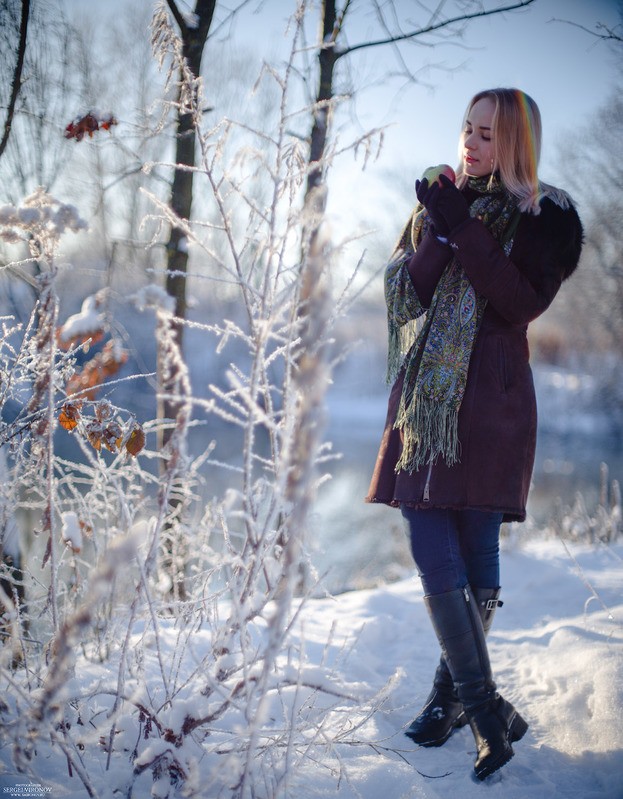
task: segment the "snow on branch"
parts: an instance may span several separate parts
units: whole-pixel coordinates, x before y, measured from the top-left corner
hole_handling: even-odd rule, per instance
[[[62,203],[51,196],[40,186],[17,207],[10,205],[0,206],[0,238],[9,243],[27,242],[33,258],[52,258],[61,237],[67,232],[77,232],[87,229],[87,224],[80,216],[74,205]]]
[[[271,94],[270,113],[254,123],[250,117],[205,125],[200,85],[187,68],[180,42],[162,2],[154,15],[153,40],[157,60],[168,69],[168,88],[176,109],[193,115],[198,157],[192,170],[196,188],[209,202],[209,218],[181,218],[162,200],[150,195],[159,232],[175,227],[198,275],[214,287],[214,297],[196,312],[199,321],[177,318],[171,296],[156,282],[125,299],[153,322],[159,382],[155,401],[169,401],[175,413],[141,426],[140,459],[131,449],[136,421],[107,397],[89,396],[98,386],[96,367],[84,386],[69,383],[76,355],[110,328],[97,294],[86,296],[81,309],[60,325],[52,280],[32,324],[32,347],[46,353],[45,370],[37,369],[29,412],[41,424],[34,453],[19,452],[32,477],[43,474],[35,493],[49,584],[32,592],[46,657],[23,647],[37,668],[20,671],[12,694],[5,741],[14,748],[16,761],[37,773],[43,760],[68,763],[90,794],[172,797],[179,793],[248,799],[296,782],[296,771],[322,751],[339,760],[338,747],[353,719],[363,723],[384,701],[338,675],[328,654],[321,666],[311,667],[300,622],[306,601],[322,584],[309,559],[314,524],[310,512],[326,469],[325,396],[335,359],[332,327],[339,313],[331,280],[340,253],[325,217],[326,186],[318,185],[311,203],[302,196],[308,169],[304,146],[289,133],[294,118],[311,120],[311,107],[298,108],[296,87],[305,3],[295,15],[290,62],[264,72]],[[43,217],[56,219],[54,246],[62,229],[81,229],[78,215],[37,198],[19,215],[16,208],[3,212],[9,230],[24,232],[15,222],[25,218],[44,232]],[[206,375],[197,397],[177,331],[185,325],[194,334]],[[59,423],[81,448],[81,464],[55,456],[53,433]],[[194,425],[203,425],[213,439],[195,455]],[[373,158],[377,133],[350,144]],[[323,177],[344,148],[332,143],[321,166]],[[162,450],[146,446],[165,426],[171,434]],[[70,396],[56,396],[71,385]],[[150,465],[164,464],[158,475]],[[88,672],[88,686],[78,677]]]

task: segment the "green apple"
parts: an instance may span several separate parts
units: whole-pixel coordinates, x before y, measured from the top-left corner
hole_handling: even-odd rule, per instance
[[[439,176],[443,174],[454,183],[456,179],[455,173],[451,166],[444,164],[440,164],[440,165],[429,167],[425,170],[422,176],[422,180],[427,179],[429,186],[436,182],[440,183]]]

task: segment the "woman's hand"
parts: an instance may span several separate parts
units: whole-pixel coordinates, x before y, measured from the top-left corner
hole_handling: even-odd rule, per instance
[[[439,178],[442,184],[436,202],[436,213],[442,217],[446,225],[448,232],[451,232],[470,216],[468,203],[460,191],[443,173]]]
[[[416,180],[415,186],[417,199],[427,210],[436,234],[442,236],[447,236],[450,230],[444,217],[438,208],[439,198],[441,191],[441,187],[436,180],[430,187],[427,179],[425,177],[422,181]]]
[[[442,174],[430,187],[427,180],[417,180],[415,185],[417,198],[427,210],[433,224],[436,234],[445,237],[460,224],[469,217],[469,206],[462,194],[456,187],[452,181]]]

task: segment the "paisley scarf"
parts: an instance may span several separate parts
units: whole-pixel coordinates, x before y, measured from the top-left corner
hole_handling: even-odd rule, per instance
[[[395,470],[412,472],[442,456],[449,467],[459,461],[460,453],[458,434],[458,414],[464,394],[470,358],[486,305],[486,299],[476,293],[456,257],[452,257],[440,278],[429,309],[423,308],[417,296],[406,265],[431,224],[427,211],[419,204],[406,225],[385,272],[385,296],[388,313],[389,348],[388,361],[388,382],[393,382],[403,367],[405,372],[402,394],[394,427],[402,431],[403,449]],[[469,178],[467,186],[479,194],[470,206],[470,216],[480,218],[508,255],[519,217],[516,198],[509,194],[497,178]]]

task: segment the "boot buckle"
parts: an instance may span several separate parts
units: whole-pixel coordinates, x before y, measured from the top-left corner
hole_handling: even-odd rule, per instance
[[[488,611],[492,611],[499,607],[500,607],[504,604],[502,600],[497,599],[493,598],[495,599],[490,599],[486,600],[485,605],[485,609]]]

